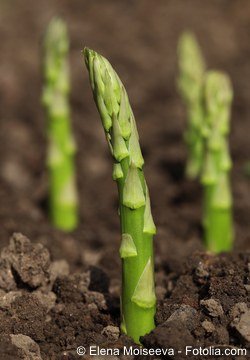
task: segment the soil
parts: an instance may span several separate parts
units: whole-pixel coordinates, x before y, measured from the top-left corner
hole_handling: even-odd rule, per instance
[[[120,260],[117,256],[120,242],[116,187],[111,178],[112,164],[88,82],[88,76],[79,51],[86,45],[93,48],[108,57],[120,75],[128,91],[136,117],[146,166],[145,171],[151,195],[152,209],[158,232],[155,238],[157,307],[156,329],[141,340],[145,348],[170,347],[181,350],[187,345],[249,348],[250,226],[250,179],[244,174],[244,166],[249,159],[250,149],[249,135],[250,131],[250,65],[249,60],[250,3],[246,0],[183,1],[179,0],[126,0],[67,1],[46,0],[39,2],[1,0],[0,5],[0,162],[0,249],[0,360],[12,359],[61,360],[77,359],[76,347],[94,345],[117,348],[136,345],[119,331]],[[185,109],[176,90],[177,63],[176,58],[176,46],[179,35],[188,27],[197,34],[209,67],[227,71],[232,79],[235,94],[233,106],[231,138],[230,142],[233,161],[232,181],[234,200],[235,244],[233,253],[214,256],[206,253],[202,243],[201,212],[201,190],[198,182],[188,182],[184,176],[186,152],[183,136],[186,120]],[[46,208],[48,189],[45,163],[46,151],[45,122],[40,100],[42,86],[41,55],[42,36],[50,17],[60,14],[68,21],[71,40],[70,60],[72,71],[72,120],[78,148],[77,160],[80,207],[80,226],[73,233],[65,233],[53,228],[48,218]],[[185,355],[177,353],[170,358],[183,359]],[[150,357],[136,356],[142,359]]]

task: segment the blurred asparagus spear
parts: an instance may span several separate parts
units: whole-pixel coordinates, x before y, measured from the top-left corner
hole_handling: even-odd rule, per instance
[[[76,148],[72,133],[70,117],[69,98],[70,85],[68,59],[69,42],[66,24],[60,18],[54,18],[50,23],[45,34],[44,45],[44,86],[42,99],[47,115],[47,132],[48,140],[47,163],[49,171],[49,203],[51,220],[55,226],[63,230],[68,231],[72,230],[77,226],[78,220],[78,206],[76,186],[74,157]]]
[[[149,194],[142,168],[144,163],[140,148],[138,134],[134,117],[126,91],[118,76],[106,59],[92,50],[86,48],[84,52],[85,60],[88,70],[95,101],[101,117],[102,122],[114,161],[113,170],[113,179],[117,182],[119,195],[119,210],[121,226],[121,240],[120,255],[122,259],[123,272],[123,280],[121,306],[122,320],[121,328],[129,336],[133,338],[138,344],[140,337],[151,331],[154,327],[154,319],[156,298],[154,288],[154,265],[152,240],[156,230],[151,214]]]
[[[203,122],[204,116],[203,112],[202,99],[203,84],[205,69],[205,63],[197,41],[194,35],[189,32],[184,32],[180,38],[178,45],[179,76],[178,83],[178,87],[181,95],[186,105],[188,114],[188,122],[187,129],[185,133],[185,139],[188,151],[188,157],[186,167],[186,176],[190,179],[195,179],[199,177],[201,171],[203,156],[204,146],[202,130],[203,130]]]
[[[246,177],[250,177],[250,161],[247,161],[244,166],[243,170],[244,174]]]
[[[205,87],[204,89],[207,133],[204,166],[201,180],[204,188],[204,217],[203,221],[207,248],[216,253],[232,250],[234,233],[233,229],[232,208],[232,196],[230,182],[230,171],[232,164],[229,152],[228,137],[230,130],[230,126],[231,106],[233,95],[230,79],[226,74],[216,71],[209,71],[205,78]]]

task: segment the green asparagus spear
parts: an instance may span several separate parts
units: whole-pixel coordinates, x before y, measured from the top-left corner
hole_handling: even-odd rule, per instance
[[[250,176],[250,161],[248,161],[244,164],[243,171],[244,175],[249,178]]]
[[[121,237],[120,256],[122,260],[122,278],[123,282],[122,289],[121,308],[122,322],[121,329],[136,342],[139,343],[139,338],[154,329],[154,319],[156,299],[154,288],[154,264],[152,240],[156,230],[151,213],[149,194],[143,172],[144,161],[139,144],[139,138],[134,117],[125,88],[109,62],[103,57],[92,50],[85,48],[84,53],[86,65],[88,69],[94,97],[114,160],[113,171],[113,179],[117,182],[119,197],[119,210],[121,226]]]
[[[178,87],[186,105],[188,113],[188,122],[187,129],[185,133],[185,139],[188,151],[188,156],[186,168],[186,177],[192,180],[199,177],[201,171],[204,147],[202,130],[203,128],[203,119],[202,96],[203,82],[205,69],[205,65],[200,48],[195,37],[192,33],[186,32],[179,39],[178,50],[179,70],[180,72],[178,82]]]
[[[230,183],[230,171],[232,164],[229,152],[228,140],[228,136],[230,129],[230,114],[233,95],[230,79],[227,75],[217,71],[209,71],[205,78],[204,90],[207,133],[206,140],[204,166],[201,180],[204,190],[204,217],[203,222],[205,233],[205,239],[208,250],[218,253],[225,251],[230,251],[232,248],[234,232],[233,230],[232,207],[232,197]]]
[[[69,47],[69,42],[66,25],[60,18],[54,18],[50,23],[45,35],[44,46],[45,57],[44,62],[44,75],[45,83],[43,91],[43,103],[46,111],[47,119],[47,132],[48,140],[47,163],[49,171],[49,203],[51,220],[55,226],[63,230],[68,231],[73,230],[76,226],[78,222],[78,206],[76,186],[74,157],[76,148],[72,133],[70,119],[69,96],[70,87],[68,62],[67,58]]]

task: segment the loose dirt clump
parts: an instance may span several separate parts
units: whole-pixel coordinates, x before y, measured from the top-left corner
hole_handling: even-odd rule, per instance
[[[87,346],[93,343],[98,344],[104,344],[118,338],[119,330],[109,314],[108,307],[105,297],[108,292],[107,283],[108,279],[106,275],[106,282],[100,286],[94,282],[97,273],[104,273],[95,268],[83,273],[65,275],[65,267],[67,272],[67,267],[64,262],[52,262],[48,250],[41,244],[32,244],[23,234],[15,234],[11,237],[9,245],[2,250],[0,257],[0,275],[2,280],[0,287],[0,332],[4,337],[5,341],[16,355],[16,359],[23,359],[25,354],[31,359],[49,359],[56,358],[61,359],[66,350],[76,349],[78,345]],[[0,348],[0,358],[2,359],[7,350]],[[91,283],[95,291],[89,289]],[[35,354],[27,355],[30,351]],[[105,290],[99,293],[98,289]],[[93,269],[94,274],[90,275]]]
[[[142,343],[148,347],[173,347],[176,351],[180,350],[184,352],[186,345],[203,348],[211,346],[218,347],[222,346],[244,347],[249,349],[249,338],[250,324],[249,320],[250,298],[246,286],[248,282],[250,256],[240,254],[215,256],[197,253],[187,260],[184,272],[179,274],[173,286],[171,293],[167,295],[165,299],[160,302],[157,313],[157,327],[151,334],[147,335],[142,339]],[[183,359],[182,355],[177,353],[176,359]],[[198,358],[196,356],[188,358]]]
[[[77,358],[76,350],[78,346],[98,345],[105,348],[111,347],[121,349],[125,346],[137,346],[127,337],[120,334],[119,326],[120,318],[117,309],[118,295],[110,293],[109,277],[100,269],[92,266],[84,272],[70,273],[65,261],[52,261],[48,251],[42,244],[32,244],[28,238],[20,234],[14,234],[11,238],[8,246],[3,249],[0,255],[0,274],[2,279],[5,271],[7,275],[0,288],[0,326],[1,342],[5,344],[0,350],[0,359],[8,359],[9,355],[19,359],[49,360],[54,359],[72,359]],[[175,359],[182,359],[178,351],[184,353],[187,345],[195,347],[228,346],[249,348],[250,326],[249,322],[250,300],[248,289],[250,256],[237,254],[216,256],[200,253],[196,253],[185,261],[179,272],[175,268],[174,272],[169,271],[171,264],[163,263],[156,274],[156,287],[161,289],[162,297],[157,306],[156,329],[141,339],[143,345],[147,348],[175,348]],[[236,290],[230,291],[234,283]],[[221,286],[215,286],[219,282]]]

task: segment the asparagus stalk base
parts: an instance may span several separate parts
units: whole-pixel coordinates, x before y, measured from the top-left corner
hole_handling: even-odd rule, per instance
[[[124,177],[118,180],[118,187],[120,207],[121,233],[130,235],[136,247],[137,256],[131,256],[122,258],[122,299],[121,303],[122,325],[121,330],[133,338],[135,342],[140,343],[140,337],[150,332],[155,326],[154,320],[155,310],[155,301],[153,285],[153,235],[144,233],[144,219],[145,205],[137,209],[131,209],[123,204]],[[138,302],[133,301],[133,296],[141,277],[148,265],[149,278],[147,280],[147,285],[151,286],[150,293],[150,301],[154,301],[151,303],[138,305]],[[124,159],[121,163],[123,173],[126,174],[128,170],[128,159]],[[142,171],[137,170],[140,174],[140,180],[145,192],[145,185]],[[149,295],[147,290],[145,287],[145,295]]]
[[[205,242],[207,250],[216,253],[227,252],[231,250],[233,245],[234,232],[233,227],[233,219],[232,210],[231,206],[224,208],[217,207],[213,206],[212,195],[214,186],[209,185],[204,187],[204,215],[203,224],[205,236]]]

